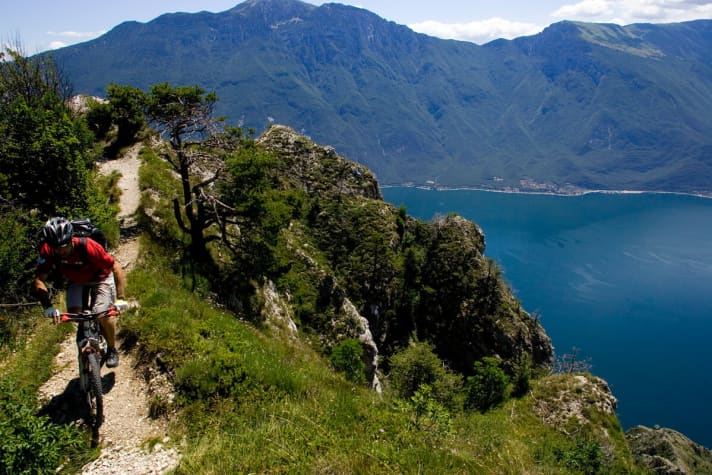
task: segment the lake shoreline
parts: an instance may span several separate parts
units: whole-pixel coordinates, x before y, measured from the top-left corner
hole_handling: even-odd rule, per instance
[[[630,195],[653,194],[684,196],[689,196],[701,198],[712,199],[712,191],[702,192],[681,192],[657,190],[618,190],[573,188],[567,189],[558,189],[534,190],[510,188],[491,188],[472,186],[462,186],[452,187],[436,185],[416,185],[409,183],[395,184],[380,185],[381,188],[411,188],[432,191],[478,191],[509,194],[534,195],[542,195],[568,197],[577,197],[592,194]]]

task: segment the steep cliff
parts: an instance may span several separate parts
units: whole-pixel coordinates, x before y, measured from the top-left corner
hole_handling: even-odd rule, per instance
[[[300,330],[314,333],[327,351],[343,338],[359,338],[364,346],[370,381],[374,381],[376,355],[387,356],[413,339],[432,342],[440,356],[453,368],[467,374],[475,361],[485,356],[498,356],[509,371],[518,357],[528,355],[536,366],[547,366],[553,358],[553,347],[543,328],[520,305],[501,276],[495,263],[485,257],[484,233],[477,225],[458,216],[440,217],[428,223],[417,220],[382,200],[378,182],[370,170],[339,155],[332,147],[319,145],[288,127],[274,125],[256,139],[256,145],[273,156],[269,171],[273,185],[285,193],[304,193],[304,219],[293,219],[279,231],[283,248],[282,274],[273,276],[277,292],[298,302],[294,317]]]

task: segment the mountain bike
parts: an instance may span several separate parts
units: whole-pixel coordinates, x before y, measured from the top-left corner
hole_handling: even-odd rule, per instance
[[[78,358],[80,387],[88,409],[89,417],[87,421],[93,432],[93,436],[98,436],[98,431],[104,420],[103,392],[101,374],[101,368],[106,357],[107,343],[102,333],[99,319],[120,315],[124,311],[138,307],[138,303],[132,300],[124,305],[113,305],[103,312],[93,312],[86,310],[79,313],[60,313],[59,322],[77,322],[77,344],[79,352]]]

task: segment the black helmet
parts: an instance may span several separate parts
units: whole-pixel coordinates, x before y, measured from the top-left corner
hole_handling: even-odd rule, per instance
[[[43,229],[43,234],[46,242],[52,247],[59,247],[68,244],[71,240],[73,233],[73,227],[71,222],[65,218],[61,217],[54,217],[47,221]]]

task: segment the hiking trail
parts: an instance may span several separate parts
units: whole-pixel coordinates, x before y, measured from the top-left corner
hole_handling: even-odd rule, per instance
[[[163,445],[168,442],[167,429],[168,421],[164,418],[153,419],[149,415],[149,402],[154,385],[149,386],[137,365],[133,353],[122,347],[123,340],[120,335],[121,321],[119,316],[117,342],[120,358],[119,366],[112,369],[104,367],[101,372],[104,389],[104,408],[105,420],[100,429],[100,456],[80,471],[82,475],[117,474],[161,474],[171,470],[177,466],[181,456],[177,450]],[[133,268],[138,258],[139,245],[134,215],[139,206],[140,194],[138,179],[139,160],[138,155],[142,145],[137,143],[120,158],[99,163],[100,174],[108,174],[115,170],[122,173],[118,185],[121,189],[118,218],[121,224],[121,239],[117,249],[110,249],[110,253],[118,260],[127,273]],[[54,419],[63,423],[80,421],[81,416],[76,411],[78,388],[76,333],[71,333],[61,346],[60,352],[55,357],[52,376],[39,390],[40,401]]]

